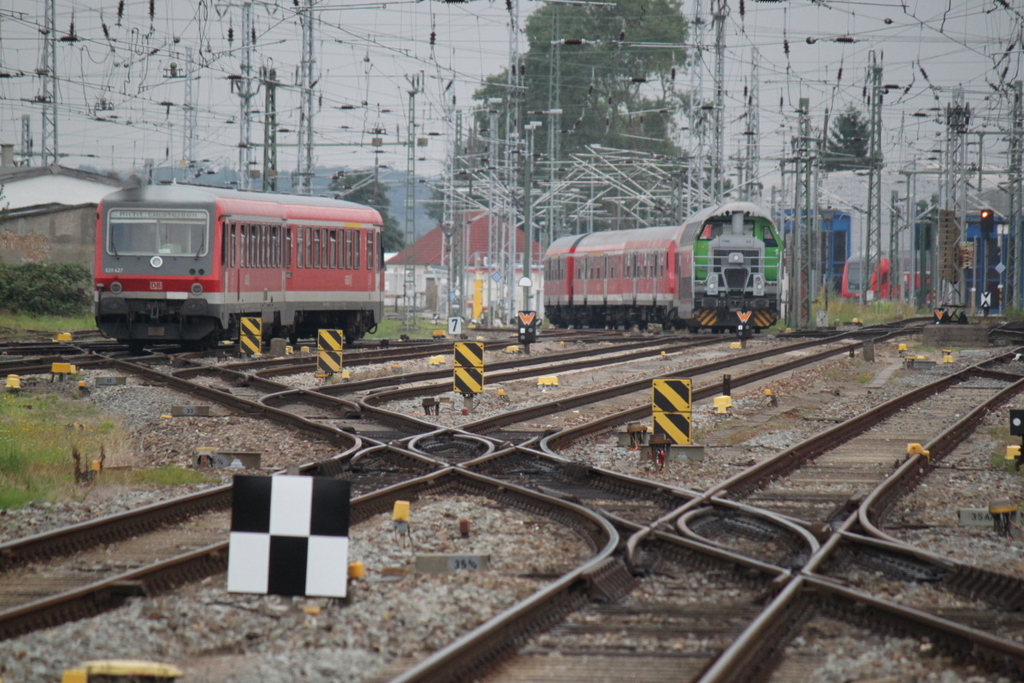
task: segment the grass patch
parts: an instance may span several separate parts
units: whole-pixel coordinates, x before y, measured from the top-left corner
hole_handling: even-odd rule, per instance
[[[84,468],[91,461],[100,457],[101,450],[107,455],[106,466],[123,464],[131,440],[125,430],[90,403],[60,393],[4,395],[0,397],[0,509],[20,507],[37,500],[83,500],[92,488],[75,483],[75,465],[71,455],[73,446],[79,451]],[[95,483],[134,486],[175,486],[220,481],[201,473],[175,467],[127,470],[103,470]]]
[[[0,311],[0,332],[5,338],[12,339],[36,337],[41,333],[54,334],[61,332],[84,331],[97,329],[93,315],[84,315],[71,317],[38,315],[5,311]]]
[[[378,323],[376,332],[366,335],[366,339],[385,338],[396,338],[404,334],[411,338],[432,338],[434,330],[443,330],[447,334],[447,320],[442,320],[436,325],[426,319],[414,318],[409,326],[405,320],[384,319]],[[464,332],[468,329],[464,325]]]
[[[216,483],[220,481],[219,477],[207,475],[195,470],[172,466],[164,466],[159,468],[118,471],[108,471],[101,475],[104,484],[113,484],[117,483],[135,486],[151,485],[162,486],[174,486],[211,483]]]
[[[849,323],[855,318],[868,325],[900,320],[926,314],[917,310],[914,306],[900,302],[885,300],[877,301],[864,305],[855,302],[850,299],[830,299],[828,306],[828,313],[829,325],[834,324],[837,319],[842,323]],[[811,320],[815,318],[817,311],[825,308],[823,304],[814,305]]]

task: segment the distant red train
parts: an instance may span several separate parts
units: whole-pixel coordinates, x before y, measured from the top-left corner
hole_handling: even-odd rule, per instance
[[[845,263],[843,272],[841,296],[848,298],[858,298],[862,296],[865,277],[863,259],[858,256],[853,256]],[[872,269],[868,287],[872,299],[888,299],[890,295],[890,263],[889,258],[882,258]]]
[[[372,207],[332,199],[245,192],[198,186],[170,185],[127,189],[104,197],[98,208],[94,294],[97,326],[105,334],[140,350],[147,344],[168,342],[196,348],[210,347],[221,340],[236,338],[241,317],[261,317],[265,336],[312,337],[319,328],[342,329],[348,341],[360,338],[381,321],[383,310],[384,267],[381,241],[382,219]]]
[[[769,213],[750,202],[730,202],[695,213],[681,225],[570,235],[553,241],[545,254],[545,316],[553,325],[583,327],[622,327],[660,324],[667,328],[716,331],[759,330],[772,326],[779,318],[780,241]]]

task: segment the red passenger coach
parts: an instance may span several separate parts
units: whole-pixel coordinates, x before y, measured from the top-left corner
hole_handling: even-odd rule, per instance
[[[624,327],[656,324],[677,329],[748,332],[769,327],[778,320],[778,282],[780,270],[780,241],[768,213],[750,202],[729,202],[694,214],[683,225],[600,232],[562,237],[551,243],[544,257],[545,277],[545,316],[553,325],[581,327]]]
[[[234,191],[198,186],[150,186],[120,191],[104,197],[98,208],[94,295],[97,325],[102,332],[138,350],[147,344],[166,342],[199,348],[237,337],[240,317],[260,317],[266,334],[291,338],[314,336],[319,328],[343,329],[349,342],[374,329],[383,312],[383,267],[380,214],[370,207],[332,199]]]

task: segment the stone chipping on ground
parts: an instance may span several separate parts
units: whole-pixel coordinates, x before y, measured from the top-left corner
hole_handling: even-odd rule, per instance
[[[413,538],[418,550],[490,552],[499,559],[488,572],[432,576],[384,576],[384,568],[400,574],[410,566],[412,556],[393,539],[389,514],[354,527],[351,558],[367,563],[368,580],[354,583],[348,601],[306,600],[227,594],[221,575],[163,597],[132,600],[127,608],[0,643],[0,673],[6,681],[59,680],[60,669],[90,658],[132,656],[179,662],[190,672],[189,681],[358,681],[392,663],[421,657],[540,588],[538,577],[560,574],[589,556],[591,549],[556,524],[497,507],[484,500],[440,499],[414,503]],[[698,441],[708,444],[701,462],[671,462],[665,472],[656,472],[643,454],[620,447],[614,434],[594,436],[559,453],[585,463],[694,490],[704,490],[840,421],[983,357],[977,354],[927,371],[898,371],[884,384],[872,388],[866,380],[899,361],[893,345],[876,345],[876,363],[842,357],[753,386],[736,388],[730,415],[718,415],[708,403],[695,404],[693,422]],[[1006,411],[997,411],[968,443],[961,447],[891,515],[892,532],[929,550],[1001,571],[1024,572],[1024,541],[1002,539],[985,530],[957,528],[952,517],[957,506],[980,507],[996,495],[1020,499],[1020,481],[995,458],[1006,439],[998,430]],[[282,428],[215,409],[214,418],[161,418],[172,406],[191,402],[183,394],[130,377],[124,387],[93,387],[90,399],[133,431],[140,465],[187,465],[197,445],[263,451],[266,466],[333,456],[333,450]],[[605,375],[591,371],[559,374],[559,387],[540,391],[534,379],[507,383],[508,403],[498,398],[491,382],[472,416],[461,416],[461,398],[444,407],[438,423],[456,425],[538,402],[659,373],[674,373],[729,352],[711,349],[678,357],[629,363]],[[823,681],[914,673],[922,679],[953,683],[1003,680],[959,671],[940,672],[927,657],[924,666],[909,657],[922,648],[914,639],[891,639],[875,654],[854,647],[857,637],[842,634],[830,644],[800,636],[791,647],[795,653],[814,652],[828,658],[819,675]],[[201,487],[168,490],[101,491],[80,502],[38,503],[0,515],[0,541],[151,503]],[[584,409],[527,428],[564,427],[591,419],[595,413]],[[459,517],[470,517],[475,533],[468,545],[452,531]],[[385,407],[422,414],[418,399]],[[311,389],[305,374],[274,380]],[[892,589],[894,599],[916,600],[914,591]],[[772,408],[762,390],[771,387],[780,404]],[[388,374],[390,363],[364,371]],[[320,607],[320,614],[308,614],[303,607]],[[1008,369],[1024,372],[1024,363]]]
[[[558,575],[581,564],[595,552],[585,540],[550,520],[476,496],[425,496],[411,503],[412,547],[394,534],[389,513],[380,514],[350,528],[349,560],[364,562],[367,578],[351,582],[348,599],[295,598],[227,593],[223,574],[164,596],[132,599],[123,609],[0,642],[0,674],[4,681],[59,681],[62,670],[89,659],[138,658],[165,661],[183,668],[190,683],[230,681],[360,681],[395,659],[419,659],[536,591],[545,584],[538,576]],[[491,565],[484,571],[419,576],[413,570],[416,553],[441,552],[490,555]],[[470,520],[470,538],[462,538],[457,527],[460,519]]]

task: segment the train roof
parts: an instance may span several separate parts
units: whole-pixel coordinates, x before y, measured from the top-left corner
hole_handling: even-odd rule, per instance
[[[103,201],[119,202],[146,201],[171,201],[185,203],[209,203],[219,199],[269,202],[279,204],[336,208],[368,209],[373,208],[362,204],[338,199],[277,193],[251,192],[200,185],[178,184],[148,185],[116,191],[103,197]]]
[[[554,241],[549,245],[548,252],[566,250],[573,246],[582,250],[632,243],[645,242],[672,241],[677,238],[681,230],[681,226],[658,226],[625,230],[612,230],[565,236]]]
[[[713,217],[724,216],[730,216],[737,211],[772,220],[771,216],[765,209],[758,205],[751,202],[743,201],[732,201],[713,207],[708,208],[694,214],[685,221],[684,225],[701,222]]]

